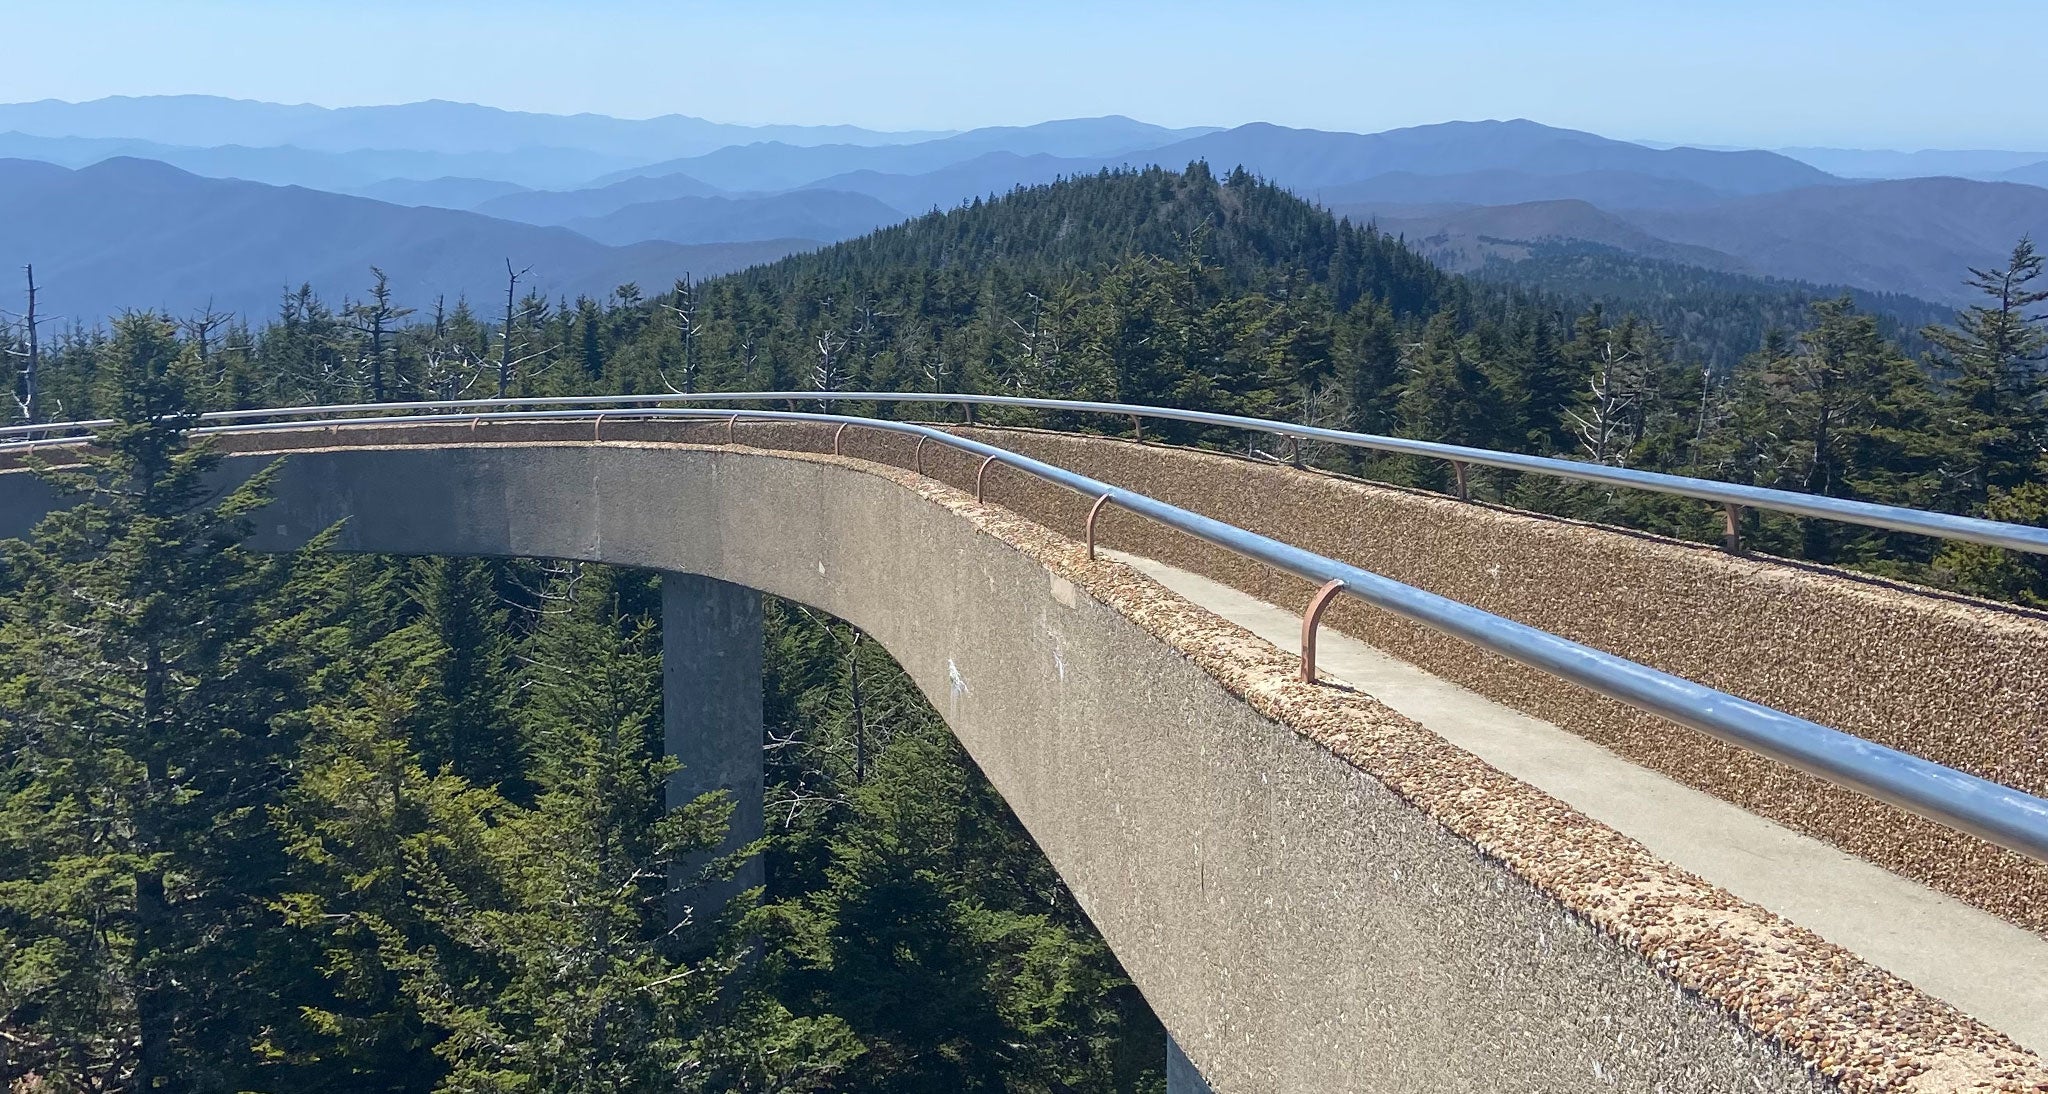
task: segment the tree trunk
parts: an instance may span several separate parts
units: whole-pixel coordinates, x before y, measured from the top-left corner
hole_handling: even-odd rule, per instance
[[[175,988],[158,961],[169,947],[170,913],[162,871],[150,869],[135,874],[135,923],[132,965],[135,973],[136,1011],[140,1045],[135,1086],[138,1091],[173,1091],[181,1088],[170,1064]],[[170,799],[168,761],[161,737],[168,671],[161,648],[152,642],[145,652],[140,722],[146,779],[136,820],[136,850],[144,854],[160,851],[162,840],[153,823],[156,804]]]
[[[39,420],[39,375],[40,357],[38,336],[37,293],[32,264],[24,267],[27,280],[27,308],[24,318],[26,349],[24,365],[20,375],[17,398],[27,423],[33,424]]]

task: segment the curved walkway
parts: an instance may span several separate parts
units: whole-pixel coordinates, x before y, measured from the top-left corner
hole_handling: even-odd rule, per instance
[[[1633,838],[1665,860],[1809,929],[1997,1027],[2037,1054],[2048,1053],[2048,975],[2029,975],[2029,970],[2048,970],[2048,939],[1622,758],[1592,742],[1423,671],[1348,635],[1332,632],[1319,639],[1319,663],[1329,676],[1370,696],[1493,766]],[[1120,551],[1107,554],[1290,654],[1300,649],[1300,615],[1193,573]]]
[[[849,459],[664,443],[586,442],[587,430],[522,429],[512,443],[475,443],[465,430],[379,425],[264,439],[273,448],[297,448],[259,520],[259,547],[284,550],[343,520],[339,549],[404,553],[553,556],[697,573],[802,601],[862,625],[904,665],[1047,853],[1187,1053],[1221,1091],[1446,1090],[1916,1090],[2048,1088],[2048,1071],[2007,1038],[1810,932],[1705,883],[1566,804],[1498,771],[1363,694],[1300,684],[1286,655],[1119,563],[1085,560],[1075,542],[918,475]],[[49,505],[21,475],[0,473],[0,516],[21,519]],[[228,475],[253,474],[265,452],[230,459]]]

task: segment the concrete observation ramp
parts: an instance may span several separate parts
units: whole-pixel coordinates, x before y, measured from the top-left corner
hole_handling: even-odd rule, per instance
[[[284,550],[343,520],[337,549],[390,553],[561,557],[691,574],[803,602],[862,626],[905,667],[1039,843],[1181,1046],[1217,1091],[1567,1091],[2048,1090],[2048,1068],[2005,1036],[1817,935],[1670,865],[1627,837],[1485,763],[1357,690],[1297,683],[1291,657],[1127,566],[1086,556],[1059,528],[1072,514],[1026,486],[994,484],[989,503],[911,471],[907,439],[858,440],[834,458],[829,429],[743,426],[744,448],[718,446],[725,427],[615,422],[592,444],[588,424],[322,427],[232,440],[226,476],[242,477],[290,449],[256,546]],[[53,503],[27,475],[0,472],[0,536],[16,534]],[[1196,570],[1222,570],[1112,518],[1106,540]],[[971,462],[927,451],[938,478],[973,480]],[[1123,447],[1128,444],[1007,437],[1035,444]]]

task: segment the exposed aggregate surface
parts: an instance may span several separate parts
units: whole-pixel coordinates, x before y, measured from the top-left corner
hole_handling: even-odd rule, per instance
[[[1640,845],[1541,792],[1503,774],[1366,696],[1342,688],[1301,684],[1293,658],[1116,562],[1087,560],[1078,542],[1005,507],[1070,518],[1087,503],[999,477],[985,505],[942,482],[900,469],[911,461],[911,440],[890,435],[846,444],[847,457],[830,457],[830,428],[782,426],[742,430],[742,441],[788,458],[830,461],[895,481],[1027,555],[1176,649],[1262,714],[1338,755],[1690,991],[1722,1007],[1740,1026],[1800,1058],[1843,1091],[2048,1091],[2048,1067],[2003,1035],[1853,954],[1658,859]],[[412,427],[377,430],[372,444],[587,441],[587,434],[557,426],[521,426],[474,433]],[[607,430],[606,441],[719,444],[724,427],[622,424]],[[1188,550],[1160,551],[1161,542],[1131,546],[1133,518],[1106,522],[1104,540],[1185,566]],[[927,468],[972,490],[973,461],[926,446]],[[325,447],[332,437],[289,438],[263,437],[261,448]],[[1255,508],[1311,502],[1280,485]],[[1235,583],[1258,596],[1262,582],[1240,572]],[[1114,480],[1073,460],[1050,460]],[[1883,598],[1895,590],[1855,590]]]

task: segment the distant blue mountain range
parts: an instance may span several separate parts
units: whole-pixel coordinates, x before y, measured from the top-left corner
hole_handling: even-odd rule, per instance
[[[87,323],[127,306],[267,308],[284,285],[306,279],[331,296],[357,290],[374,262],[412,299],[486,289],[509,259],[533,266],[555,291],[601,293],[628,279],[658,286],[685,272],[700,276],[858,234],[922,212],[1068,176],[1138,165],[1244,167],[1353,218],[1380,220],[1453,268],[1514,256],[1517,242],[1576,240],[1716,268],[1953,300],[1961,266],[1991,262],[2023,232],[2048,237],[2048,188],[2048,165],[2006,152],[1899,153],[1820,149],[1770,151],[1653,146],[1520,120],[1456,122],[1363,134],[1256,125],[1176,130],[1116,116],[938,134],[795,126],[729,127],[680,115],[644,120],[527,114],[445,102],[337,110],[193,97],[0,104],[0,269],[34,261],[50,294]],[[2005,180],[1851,178],[1946,165]]]

